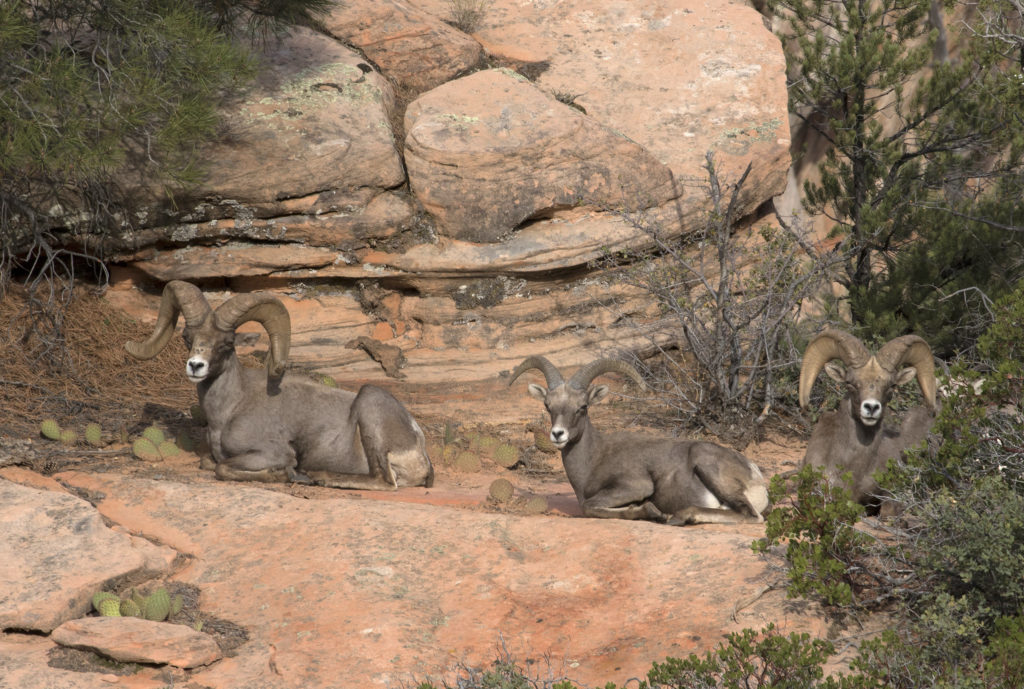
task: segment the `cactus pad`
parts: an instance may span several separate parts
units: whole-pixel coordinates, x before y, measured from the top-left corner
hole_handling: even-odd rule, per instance
[[[542,496],[532,496],[524,503],[522,508],[525,513],[533,515],[541,514],[547,511],[548,505],[546,498]]]
[[[553,453],[558,452],[558,448],[551,442],[548,431],[542,428],[538,428],[534,430],[535,445],[539,451],[547,453]]]
[[[138,604],[134,600],[128,599],[120,602],[119,612],[122,617],[141,617],[141,610]]]
[[[444,445],[444,448],[441,457],[442,462],[445,464],[453,464],[459,453],[459,449],[457,445],[451,444]]]
[[[481,467],[480,458],[475,454],[468,451],[460,452],[455,461],[455,466],[458,470],[471,473],[480,471]]]
[[[175,595],[171,600],[169,618],[179,613],[182,609],[184,604],[184,598],[180,595]]]
[[[337,383],[333,377],[323,374],[317,375],[317,380],[323,385],[333,388],[337,388],[338,387]]]
[[[95,610],[99,611],[101,602],[105,600],[120,600],[117,595],[106,591],[99,591],[92,596],[92,605]]]
[[[513,484],[505,478],[499,478],[492,482],[489,488],[490,497],[500,503],[508,502],[512,497],[514,490]]]
[[[61,434],[61,429],[58,423],[52,419],[46,419],[40,425],[40,432],[45,437],[52,440],[60,440]]]
[[[132,452],[136,457],[145,461],[156,461],[162,458],[158,449],[148,438],[139,438],[133,443]]]
[[[162,458],[167,458],[179,455],[181,451],[180,449],[173,440],[164,440],[159,444],[157,448]]]
[[[190,414],[193,420],[200,425],[205,426],[208,422],[207,418],[200,405],[196,404],[190,406]]]
[[[149,426],[141,433],[142,437],[150,441],[154,446],[158,446],[165,440],[165,436],[162,430],[155,426]]]
[[[141,606],[142,618],[153,621],[163,621],[169,616],[171,608],[171,602],[170,597],[165,588],[160,588],[155,591],[145,599]]]
[[[102,444],[102,429],[98,423],[89,423],[85,429],[84,435],[87,443],[92,446],[98,446]]]
[[[189,434],[185,432],[180,432],[176,438],[175,443],[182,451],[189,452],[194,452],[195,448],[195,442]]]
[[[501,444],[500,438],[488,435],[481,435],[478,442],[478,445],[481,452],[489,455],[495,451]]]
[[[120,611],[121,601],[115,597],[113,598],[108,598],[100,601],[98,608],[100,615],[106,617],[116,617],[121,616]]]
[[[77,432],[71,429],[66,429],[61,431],[60,436],[60,440],[63,444],[68,445],[72,445],[76,443],[78,439],[78,435]]]
[[[498,446],[494,452],[494,461],[501,466],[505,468],[510,468],[519,462],[520,456],[519,450],[515,446],[506,443]]]

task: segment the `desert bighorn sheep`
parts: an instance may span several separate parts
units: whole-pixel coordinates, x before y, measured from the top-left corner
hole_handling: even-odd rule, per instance
[[[425,449],[424,433],[406,409],[386,390],[366,384],[357,393],[333,388],[284,371],[290,347],[290,317],[283,303],[266,292],[236,295],[213,310],[199,289],[188,282],[172,281],[165,285],[155,330],[145,342],[126,342],[126,350],[137,359],[150,359],[161,351],[173,335],[179,314],[185,315],[184,340],[191,350],[184,370],[189,380],[196,384],[200,405],[208,421],[208,438],[218,479],[268,481],[286,480],[341,488],[392,489],[401,486],[433,484],[433,469]],[[235,329],[247,321],[259,322],[269,334],[270,349],[266,362],[267,374],[242,366],[235,353]],[[202,468],[214,468],[207,460]]]
[[[900,457],[903,451],[924,440],[935,419],[936,407],[936,382],[933,357],[929,346],[921,337],[914,335],[900,336],[888,342],[872,355],[858,338],[842,331],[826,330],[812,340],[804,353],[799,385],[799,402],[802,409],[807,407],[814,382],[823,368],[832,379],[847,386],[847,393],[837,410],[822,415],[812,433],[803,462],[823,470],[831,483],[841,485],[841,475],[849,471],[852,475],[851,491],[853,499],[872,508],[876,507],[881,490],[872,475],[885,468],[888,460]],[[888,428],[883,423],[886,408],[895,386],[909,382],[915,375],[926,403],[910,409],[899,428]],[[844,363],[846,369],[836,364],[835,359]]]
[[[552,423],[550,439],[561,452],[564,468],[585,516],[607,518],[664,520],[671,524],[760,522],[770,505],[764,479],[758,468],[740,453],[709,442],[666,439],[625,432],[603,435],[593,427],[587,413],[589,405],[599,403],[610,391],[606,385],[589,385],[597,376],[610,372],[623,373],[642,386],[643,382],[638,372],[626,362],[610,359],[599,359],[580,369],[566,383],[553,364],[542,356],[530,356],[512,372],[509,386],[526,370],[537,369],[544,374],[548,387],[530,383],[528,393],[544,402]]]

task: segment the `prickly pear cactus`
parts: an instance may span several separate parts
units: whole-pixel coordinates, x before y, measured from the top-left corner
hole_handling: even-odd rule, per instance
[[[71,429],[66,429],[61,431],[60,436],[60,440],[63,444],[68,445],[73,445],[78,441],[78,436],[77,432]]]
[[[171,603],[169,617],[176,615],[182,610],[184,603],[184,598],[180,595],[176,595],[171,599]]]
[[[336,388],[338,387],[337,383],[333,377],[327,375],[321,374],[317,374],[316,380],[327,387]]]
[[[526,514],[537,515],[546,512],[548,508],[547,500],[542,496],[533,496],[526,500],[522,509]]]
[[[201,407],[197,404],[195,404],[190,406],[190,414],[194,421],[200,425],[204,426],[208,424],[207,418]]]
[[[180,449],[173,440],[165,440],[158,444],[157,449],[162,458],[166,459],[180,454]]]
[[[510,468],[514,466],[519,462],[520,456],[519,449],[510,444],[505,443],[498,446],[494,452],[494,461],[501,466],[505,468]]]
[[[119,612],[122,617],[141,617],[141,608],[133,599],[127,599],[120,602]]]
[[[95,447],[102,444],[102,431],[101,426],[97,423],[90,423],[86,426],[84,434],[86,442],[90,445]]]
[[[52,440],[60,440],[62,431],[58,423],[52,419],[45,419],[40,425],[40,433],[45,437]]]
[[[145,461],[156,461],[162,458],[159,450],[155,444],[149,439],[143,437],[135,440],[132,446],[132,452],[136,457]]]
[[[110,592],[100,591],[93,595],[92,600],[92,604],[94,609],[99,613],[101,601],[108,600],[114,600],[121,601],[117,595]]]
[[[171,607],[171,601],[168,593],[165,588],[160,588],[153,592],[150,596],[146,597],[140,607],[143,618],[152,621],[161,621],[166,620],[170,613]]]
[[[186,432],[183,431],[176,436],[175,444],[182,450],[186,452],[193,452],[195,449],[195,443],[191,436]]]
[[[443,464],[453,464],[459,453],[459,446],[452,444],[446,444],[444,447],[441,457]]]
[[[512,483],[505,478],[499,478],[492,482],[489,488],[489,495],[496,501],[500,503],[508,502],[512,498],[514,491],[514,487]]]
[[[121,616],[120,609],[121,601],[115,597],[113,598],[108,598],[100,601],[98,608],[99,615],[106,617],[117,617]]]
[[[142,437],[150,441],[154,446],[158,446],[165,440],[165,436],[162,430],[155,426],[149,426],[142,433]]]
[[[534,428],[534,438],[537,449],[546,453],[554,453],[558,452],[558,448],[551,442],[549,433],[545,428],[541,427]]]
[[[479,472],[481,468],[480,458],[472,452],[465,451],[456,456],[455,465],[456,469],[461,471],[470,473]]]
[[[478,445],[480,452],[487,455],[491,455],[501,443],[500,439],[494,436],[486,435],[481,435],[478,441]]]

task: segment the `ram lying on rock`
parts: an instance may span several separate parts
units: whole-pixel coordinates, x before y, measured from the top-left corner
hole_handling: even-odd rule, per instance
[[[807,407],[813,385],[822,369],[834,380],[846,386],[847,393],[837,409],[822,415],[812,433],[802,465],[810,465],[822,469],[832,485],[844,485],[851,489],[852,498],[875,512],[881,504],[882,492],[873,474],[886,468],[888,460],[900,458],[903,452],[925,440],[937,413],[935,372],[932,352],[925,340],[915,335],[898,337],[885,344],[873,356],[858,338],[842,331],[826,330],[812,340],[804,354],[799,385],[799,401],[802,409]],[[909,410],[898,427],[890,427],[884,423],[886,409],[896,386],[909,382],[916,377],[925,402]],[[852,483],[846,484],[842,478],[845,473],[852,474]]]
[[[600,359],[581,368],[567,382],[545,357],[534,356],[526,359],[512,372],[509,386],[526,370],[537,369],[544,374],[548,387],[530,383],[528,393],[543,402],[551,417],[550,440],[561,452],[564,467],[585,517],[659,520],[674,524],[761,522],[770,505],[765,481],[758,467],[739,452],[708,442],[661,438],[623,431],[603,434],[593,426],[588,415],[588,407],[601,401],[610,392],[606,385],[590,386],[598,375],[611,372],[623,373],[642,386],[643,382],[639,373],[627,363],[612,359]]]
[[[284,373],[290,345],[290,317],[284,305],[274,295],[259,293],[236,295],[213,310],[199,289],[188,282],[171,281],[165,287],[154,332],[144,343],[128,342],[125,349],[137,359],[150,359],[162,350],[172,337],[180,313],[185,319],[184,340],[191,350],[184,370],[189,380],[197,385],[199,403],[208,421],[208,437],[215,467],[204,461],[203,468],[214,468],[220,479],[273,482],[284,480],[353,489],[394,489],[400,486],[432,485],[433,469],[425,449],[424,433],[408,411],[386,390],[367,384],[356,393],[322,385],[301,375]],[[249,321],[259,322],[269,334],[270,347],[265,373],[242,366],[235,352],[235,329]]]

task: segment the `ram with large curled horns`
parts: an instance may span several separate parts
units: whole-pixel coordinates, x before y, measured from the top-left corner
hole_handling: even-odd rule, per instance
[[[903,451],[923,441],[934,421],[937,408],[933,353],[925,340],[915,335],[897,337],[884,345],[873,356],[858,338],[845,332],[829,329],[816,336],[805,350],[799,384],[799,401],[802,409],[807,407],[813,385],[822,369],[834,380],[845,386],[847,393],[836,410],[823,414],[814,429],[802,464],[822,469],[832,485],[847,485],[854,499],[875,512],[881,504],[881,490],[873,474],[885,468],[889,459],[899,459]],[[909,382],[916,377],[925,402],[909,410],[898,427],[890,427],[884,423],[886,408],[896,386]],[[846,484],[842,478],[845,473],[852,474],[852,484]]]
[[[200,404],[208,422],[208,439],[214,465],[204,459],[203,468],[214,468],[218,479],[268,481],[290,481],[342,488],[386,490],[404,486],[433,484],[433,469],[425,449],[424,433],[408,411],[388,391],[366,384],[356,393],[326,386],[301,375],[285,373],[290,344],[290,316],[281,301],[266,292],[235,295],[213,310],[200,290],[189,282],[171,281],[165,286],[154,332],[145,342],[126,342],[126,350],[135,358],[148,359],[157,355],[171,339],[180,313],[185,318],[184,339],[190,350],[184,373],[196,385]],[[235,352],[235,329],[249,321],[260,323],[269,335],[270,349],[266,362],[266,373],[242,366]]]
[[[524,360],[511,374],[510,385],[527,370],[538,369],[545,376],[547,387],[531,383],[528,388],[530,394],[543,402],[551,418],[550,440],[561,452],[564,468],[584,515],[588,517],[659,520],[673,524],[761,522],[770,505],[764,479],[759,469],[739,452],[708,442],[661,438],[621,431],[603,434],[593,426],[588,415],[588,407],[603,400],[610,391],[606,385],[590,385],[597,376],[612,372],[623,373],[643,387],[641,375],[630,364],[614,359],[598,359],[580,369],[566,382],[555,366],[544,357],[533,356]]]

